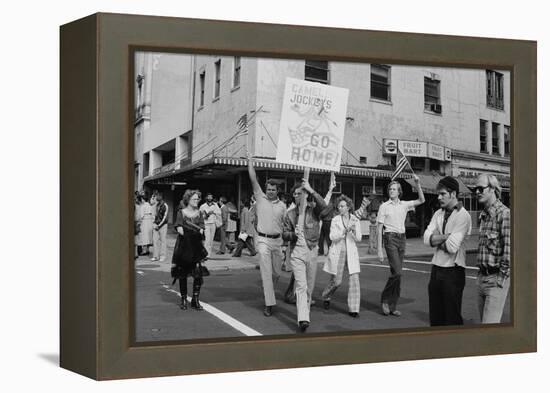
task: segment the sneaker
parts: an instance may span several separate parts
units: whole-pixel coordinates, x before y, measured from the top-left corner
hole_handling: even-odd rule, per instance
[[[152,260],[150,261],[159,261],[159,258],[154,257],[150,259]]]
[[[388,304],[386,303],[382,303],[381,305],[382,309],[382,313],[386,316],[390,315],[390,309]]]
[[[302,333],[306,333],[305,332],[309,326],[309,322],[307,321],[299,321],[299,328]]]
[[[273,311],[272,306],[265,306],[264,308],[263,315],[267,317],[271,317],[273,313]]]
[[[398,310],[392,310],[391,312],[390,310],[390,315],[398,317],[401,316],[401,312]]]
[[[164,262],[165,260],[165,258],[161,258],[160,257],[159,262]]]

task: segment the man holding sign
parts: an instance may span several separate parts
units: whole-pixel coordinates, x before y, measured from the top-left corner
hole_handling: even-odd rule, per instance
[[[283,239],[289,241],[289,249],[291,253],[290,263],[295,279],[295,287],[297,311],[297,318],[300,330],[304,333],[310,323],[309,315],[313,289],[314,288],[317,268],[317,245],[319,237],[321,212],[325,209],[327,205],[324,199],[311,187],[307,178],[308,167],[306,173],[301,184],[296,184],[292,189],[295,205],[287,211],[284,221]]]
[[[344,137],[345,123],[349,90],[342,88],[290,78],[286,78],[278,142],[277,161],[279,162],[336,172],[340,170],[341,154]]]

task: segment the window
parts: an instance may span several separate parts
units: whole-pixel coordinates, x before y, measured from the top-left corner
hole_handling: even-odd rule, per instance
[[[143,155],[143,177],[145,177],[149,176],[149,170],[150,162],[149,160],[150,156],[149,152],[148,152]]]
[[[204,102],[205,82],[205,71],[202,71],[200,74],[199,78],[200,88],[200,94],[199,107],[200,107],[204,106]]]
[[[441,113],[442,111],[440,100],[440,81],[432,78],[424,77],[424,82],[425,110],[430,111],[436,113]]]
[[[241,64],[241,57],[236,56],[234,57],[233,68],[233,88],[239,87],[240,85]]]
[[[499,128],[499,124],[493,122],[492,125],[492,154],[500,155],[500,147]]]
[[[305,80],[309,81],[322,83],[325,84],[329,84],[329,70],[328,61],[306,60],[305,63]]]
[[[487,85],[487,106],[490,107],[503,110],[504,108],[504,99],[503,74],[495,71],[486,70]]]
[[[510,154],[510,126],[504,126],[504,154],[505,156],[509,156]]]
[[[220,78],[221,70],[221,60],[219,60],[215,62],[215,72],[214,91],[214,99],[219,98],[220,94],[220,84],[221,76]]]
[[[421,157],[410,157],[409,159],[410,165],[414,171],[422,172],[425,168],[425,158]]]
[[[373,64],[371,66],[371,98],[374,98],[387,101],[390,101],[390,66]]]
[[[487,121],[484,120],[480,120],[480,152],[484,153],[488,153],[487,144]]]

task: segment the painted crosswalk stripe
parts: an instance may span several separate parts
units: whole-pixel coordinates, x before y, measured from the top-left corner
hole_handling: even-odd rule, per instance
[[[201,301],[201,305],[203,306],[204,310],[208,312],[229,325],[240,332],[247,336],[262,336],[262,334],[246,325],[213,306],[205,302]],[[167,285],[161,281],[161,284],[165,290],[169,292],[174,293],[181,297],[181,293],[171,288]],[[187,296],[187,299],[190,303],[191,297]]]
[[[386,268],[390,269],[388,265],[374,264],[363,262],[359,264],[366,266],[376,267],[381,268]],[[420,273],[425,274],[431,274],[431,271],[427,271],[419,270],[408,268],[402,268],[403,271],[408,271]],[[478,278],[474,276],[470,276],[466,275],[466,278],[472,279],[476,279]]]

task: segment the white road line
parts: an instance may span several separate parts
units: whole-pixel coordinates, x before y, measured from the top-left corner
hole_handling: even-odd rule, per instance
[[[426,261],[408,260],[404,260],[404,262],[411,263],[429,265],[431,265],[431,262]],[[478,269],[478,267],[465,266],[467,267],[464,267],[468,270],[473,270],[477,271]]]
[[[229,325],[240,332],[248,336],[262,336],[262,334],[230,316],[213,306],[205,302],[201,301],[201,305],[203,306],[204,310],[210,313]],[[181,297],[181,293],[171,288],[167,285],[161,281],[161,285],[169,292],[174,293]],[[190,303],[191,297],[187,296],[187,299]]]
[[[373,267],[385,268],[389,268],[389,265],[373,264],[363,262],[359,264]],[[403,271],[408,271],[420,273],[425,274],[431,274],[431,272],[429,271],[425,271],[407,268],[402,268]],[[478,277],[470,276],[466,276],[466,278],[472,279],[476,280],[477,278]]]

